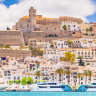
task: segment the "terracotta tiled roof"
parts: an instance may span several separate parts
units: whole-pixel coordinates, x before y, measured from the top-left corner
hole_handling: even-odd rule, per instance
[[[36,20],[40,20],[45,19],[49,20],[54,19],[58,19],[56,18],[50,18],[46,17],[36,16]],[[25,16],[21,18],[20,19],[20,20],[25,19],[29,19],[29,16]]]
[[[29,19],[29,16],[25,16],[21,18],[19,19]]]

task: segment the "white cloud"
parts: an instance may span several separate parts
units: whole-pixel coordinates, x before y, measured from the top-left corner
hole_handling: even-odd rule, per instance
[[[18,4],[11,5],[8,9],[5,5],[1,4],[0,5],[0,29],[3,29],[7,27],[7,26],[10,27],[16,23],[19,19],[20,18],[23,16],[28,15],[29,8],[32,6],[36,8],[37,10],[37,14],[43,14],[43,16],[55,17],[62,16],[71,16],[84,18],[89,15],[93,14],[95,12],[95,8],[94,5],[91,0],[20,0],[20,3]]]

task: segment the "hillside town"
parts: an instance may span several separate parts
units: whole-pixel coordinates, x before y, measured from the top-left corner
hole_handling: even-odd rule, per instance
[[[57,82],[61,84],[72,85],[79,85],[90,84],[96,82],[96,23],[87,23],[85,22],[80,18],[65,16],[61,16],[57,18],[54,18],[44,17],[41,15],[37,15],[36,13],[36,9],[32,7],[29,10],[29,15],[27,16],[21,17],[16,24],[17,25],[13,25],[12,29],[8,28],[6,29],[8,30],[0,30],[0,83],[8,83],[12,81],[17,82],[15,81],[22,80],[25,76],[26,78],[30,77],[33,78],[34,82],[38,82],[42,81],[49,82]]]

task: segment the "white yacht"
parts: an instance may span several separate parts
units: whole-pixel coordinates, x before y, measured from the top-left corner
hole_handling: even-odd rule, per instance
[[[96,93],[96,83],[92,83],[91,85],[81,85],[78,89],[77,91],[80,92],[90,92],[95,91]]]
[[[53,91],[51,92],[58,91],[63,92],[64,91],[69,92],[73,90],[69,87],[71,86],[66,85],[62,85],[55,83],[50,83],[52,82],[48,83],[43,83],[35,84],[31,86],[31,91]]]
[[[7,84],[0,84],[0,91],[2,91],[6,89],[6,87],[7,89],[9,85]]]

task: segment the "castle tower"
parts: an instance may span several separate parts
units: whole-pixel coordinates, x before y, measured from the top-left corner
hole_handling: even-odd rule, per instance
[[[29,17],[31,24],[32,31],[35,29],[36,25],[36,8],[35,10],[32,6],[29,10]]]

